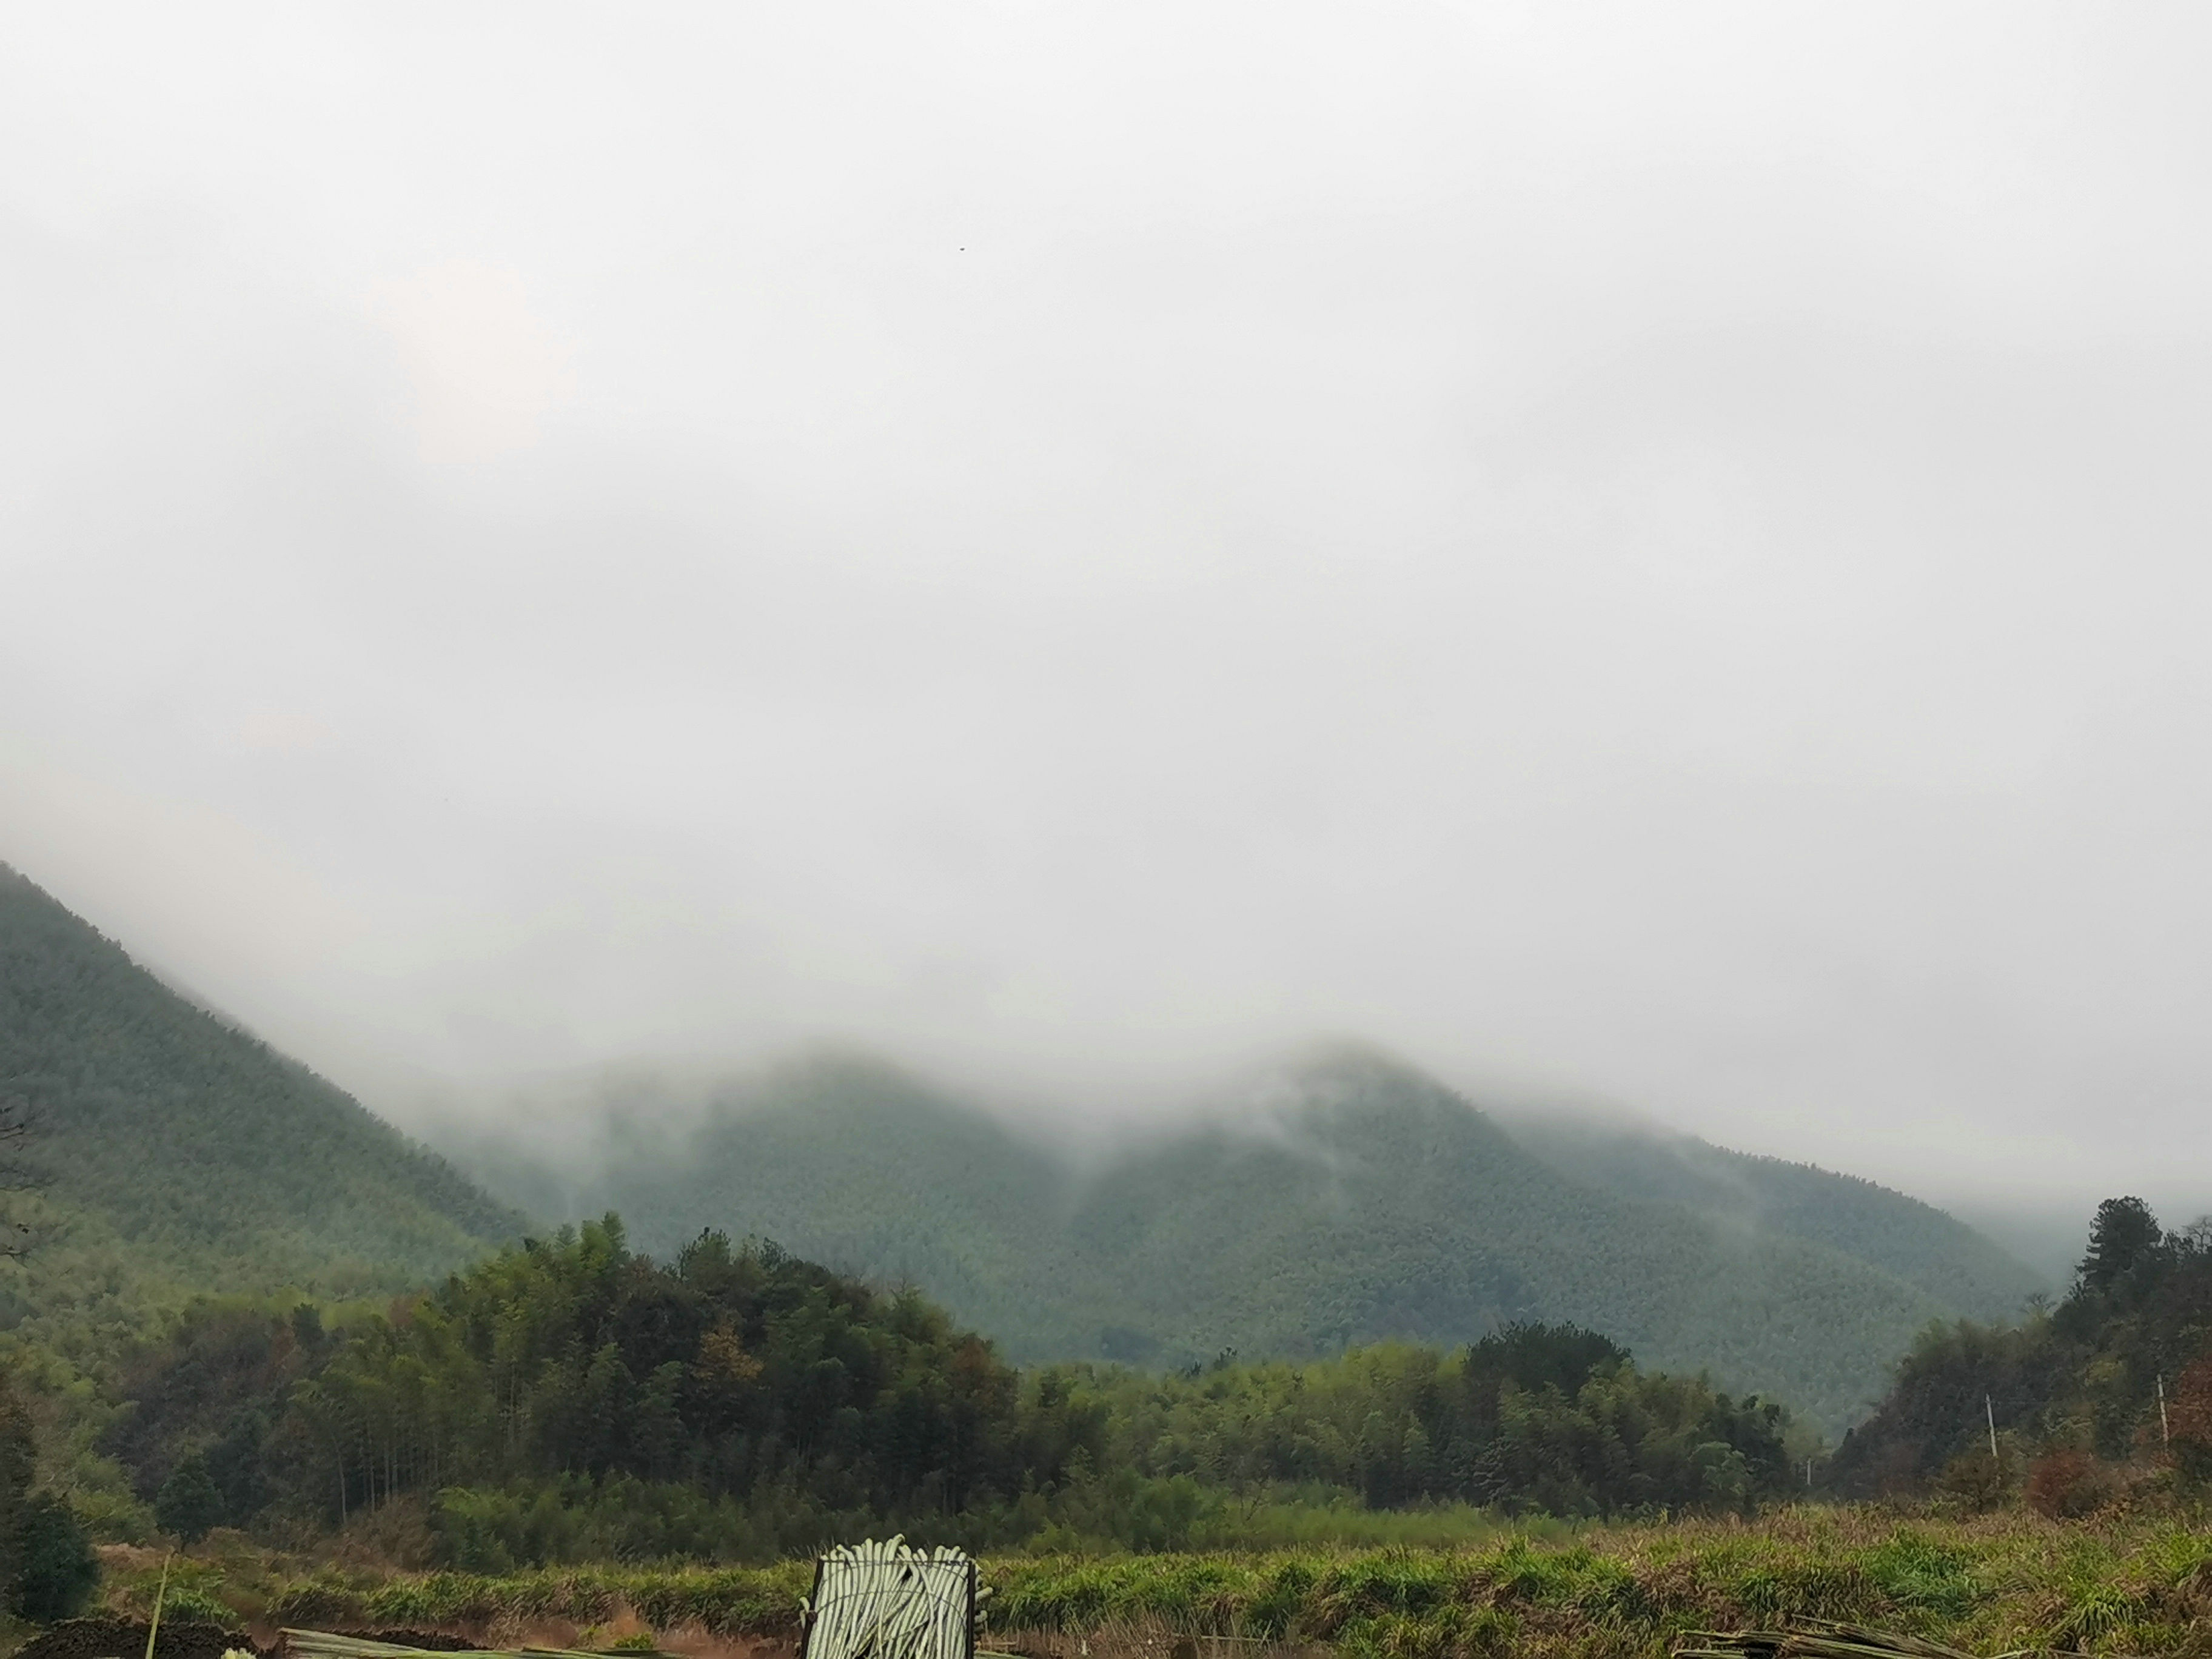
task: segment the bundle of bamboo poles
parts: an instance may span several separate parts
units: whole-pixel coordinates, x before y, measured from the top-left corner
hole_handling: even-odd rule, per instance
[[[1674,1651],[1674,1659],[1979,1659],[1961,1650],[1915,1636],[1835,1621],[1802,1619],[1792,1620],[1787,1629],[1686,1632]],[[1996,1659],[2029,1659],[2036,1650],[2015,1650]]]
[[[800,1605],[805,1637],[801,1659],[974,1659],[981,1617],[974,1562],[962,1552],[945,1547],[929,1552],[906,1547],[902,1537],[835,1548],[818,1560],[813,1593]]]

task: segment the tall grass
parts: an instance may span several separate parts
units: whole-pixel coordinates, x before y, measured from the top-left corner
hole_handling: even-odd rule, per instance
[[[994,1558],[983,1563],[994,1627],[1005,1644],[1075,1656],[1094,1635],[1136,1630],[1169,1638],[1328,1647],[1364,1659],[1499,1659],[1506,1653],[1576,1659],[1656,1659],[1688,1630],[1762,1626],[1797,1615],[1856,1620],[1921,1633],[1980,1652],[2055,1647],[2095,1654],[2212,1655],[2212,1532],[2170,1516],[2057,1523],[2022,1514],[1965,1519],[1806,1507],[1748,1522],[1712,1521],[1493,1534],[1455,1547],[1294,1548],[1238,1553]],[[562,1625],[580,1630],[634,1619],[653,1630],[770,1638],[793,1636],[810,1565],[794,1561],[767,1568],[612,1566],[490,1576],[322,1569],[303,1574],[193,1571],[185,1588],[268,1623],[316,1626],[445,1628],[502,1638]],[[128,1571],[111,1581],[109,1598],[122,1607],[149,1590]]]

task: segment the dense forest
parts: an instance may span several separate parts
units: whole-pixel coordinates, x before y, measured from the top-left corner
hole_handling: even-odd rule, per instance
[[[1742,1158],[1677,1136],[1508,1128],[1434,1080],[1381,1055],[1346,1050],[1284,1072],[1254,1107],[1194,1113],[1156,1141],[1133,1140],[1086,1164],[1013,1130],[960,1098],[877,1064],[838,1058],[794,1065],[698,1100],[635,1079],[610,1089],[605,1141],[573,1166],[537,1165],[507,1137],[453,1150],[455,1157],[534,1213],[573,1218],[619,1209],[645,1249],[671,1251],[702,1222],[731,1220],[872,1281],[913,1280],[1025,1365],[1101,1358],[1161,1370],[1204,1360],[1222,1348],[1304,1359],[1389,1340],[1451,1346],[1510,1321],[1570,1322],[1607,1331],[1664,1369],[1711,1371],[1730,1387],[1780,1398],[1836,1434],[1887,1388],[1888,1365],[1930,1320],[2015,1316],[2042,1280],[1952,1218],[1899,1194],[1802,1165]]]
[[[2033,1297],[2052,1288],[2033,1270],[1945,1211],[1867,1180],[1776,1158],[1746,1154],[1632,1119],[1567,1112],[1524,1113],[1503,1122],[1516,1141],[1581,1183],[1639,1201],[1671,1203],[1741,1232],[1782,1234],[1869,1263],[1923,1292],[1961,1316],[1987,1319],[2016,1316]]]
[[[97,1582],[98,1568],[90,1538],[82,1519],[66,1497],[38,1481],[38,1433],[32,1410],[12,1379],[0,1372],[0,1626],[15,1619],[44,1624],[76,1613],[88,1599]]]
[[[208,1304],[134,1358],[102,1449],[125,1466],[163,1526],[188,1536],[220,1524],[304,1536],[397,1501],[426,1508],[444,1559],[480,1567],[591,1555],[759,1559],[884,1528],[979,1545],[1058,1538],[1156,1547],[1184,1544],[1223,1502],[1277,1494],[1376,1507],[1452,1500],[1564,1514],[1746,1510],[1789,1484],[1788,1419],[1778,1406],[1722,1395],[1703,1382],[1645,1374],[1608,1339],[1569,1327],[1512,1326],[1453,1356],[1414,1347],[1363,1351],[1312,1365],[1215,1364],[1161,1377],[1091,1364],[1018,1373],[916,1292],[884,1293],[768,1246],[702,1234],[665,1264],[632,1252],[612,1217],[507,1252],[341,1334],[313,1316]]]
[[[56,1361],[91,1372],[148,1320],[188,1293],[291,1290],[323,1297],[392,1292],[432,1279],[520,1235],[523,1218],[307,1069],[179,995],[27,879],[0,864],[0,1104],[28,1118],[33,1190],[21,1195],[10,1216],[38,1246],[0,1285],[0,1322],[16,1364],[40,1369]]]
[[[2052,1512],[2078,1512],[2110,1500],[2128,1486],[2171,1480],[2197,1486],[2212,1478],[2212,1220],[2169,1233],[2139,1198],[2106,1200],[2095,1213],[2086,1252],[2068,1296],[2018,1325],[1954,1323],[1930,1328],[1899,1364],[1895,1385],[1869,1419],[1846,1436],[1832,1463],[1836,1489],[1850,1497],[1942,1488],[1970,1501],[1994,1502],[2019,1491]]]

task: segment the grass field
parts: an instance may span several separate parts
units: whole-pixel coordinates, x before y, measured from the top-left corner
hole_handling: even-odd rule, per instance
[[[1517,1655],[1659,1656],[1688,1630],[1765,1625],[1797,1614],[1866,1622],[1935,1638],[1982,1654],[2034,1648],[2103,1654],[2212,1655],[2212,1529],[2166,1514],[2058,1523],[2018,1513],[1962,1519],[1883,1510],[1805,1507],[1744,1522],[1717,1521],[1589,1528],[1553,1539],[1512,1532],[1476,1547],[986,1560],[994,1646],[1054,1656],[1200,1650],[1320,1647],[1381,1659]],[[641,1632],[692,1648],[789,1638],[811,1569],[805,1562],[738,1569],[610,1566],[489,1577],[324,1567],[307,1571],[242,1546],[177,1564],[169,1615],[228,1618],[262,1626],[443,1629],[477,1636],[604,1642]],[[155,1557],[112,1554],[105,1595],[114,1610],[143,1613],[152,1599]]]

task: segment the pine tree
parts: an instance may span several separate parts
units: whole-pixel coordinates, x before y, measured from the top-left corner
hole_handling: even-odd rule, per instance
[[[2103,1200],[2095,1212],[2087,1251],[2076,1272],[2079,1288],[2087,1293],[2104,1293],[2143,1263],[2158,1258],[2164,1248],[2164,1236],[2154,1213],[2141,1198],[2128,1196]]]

